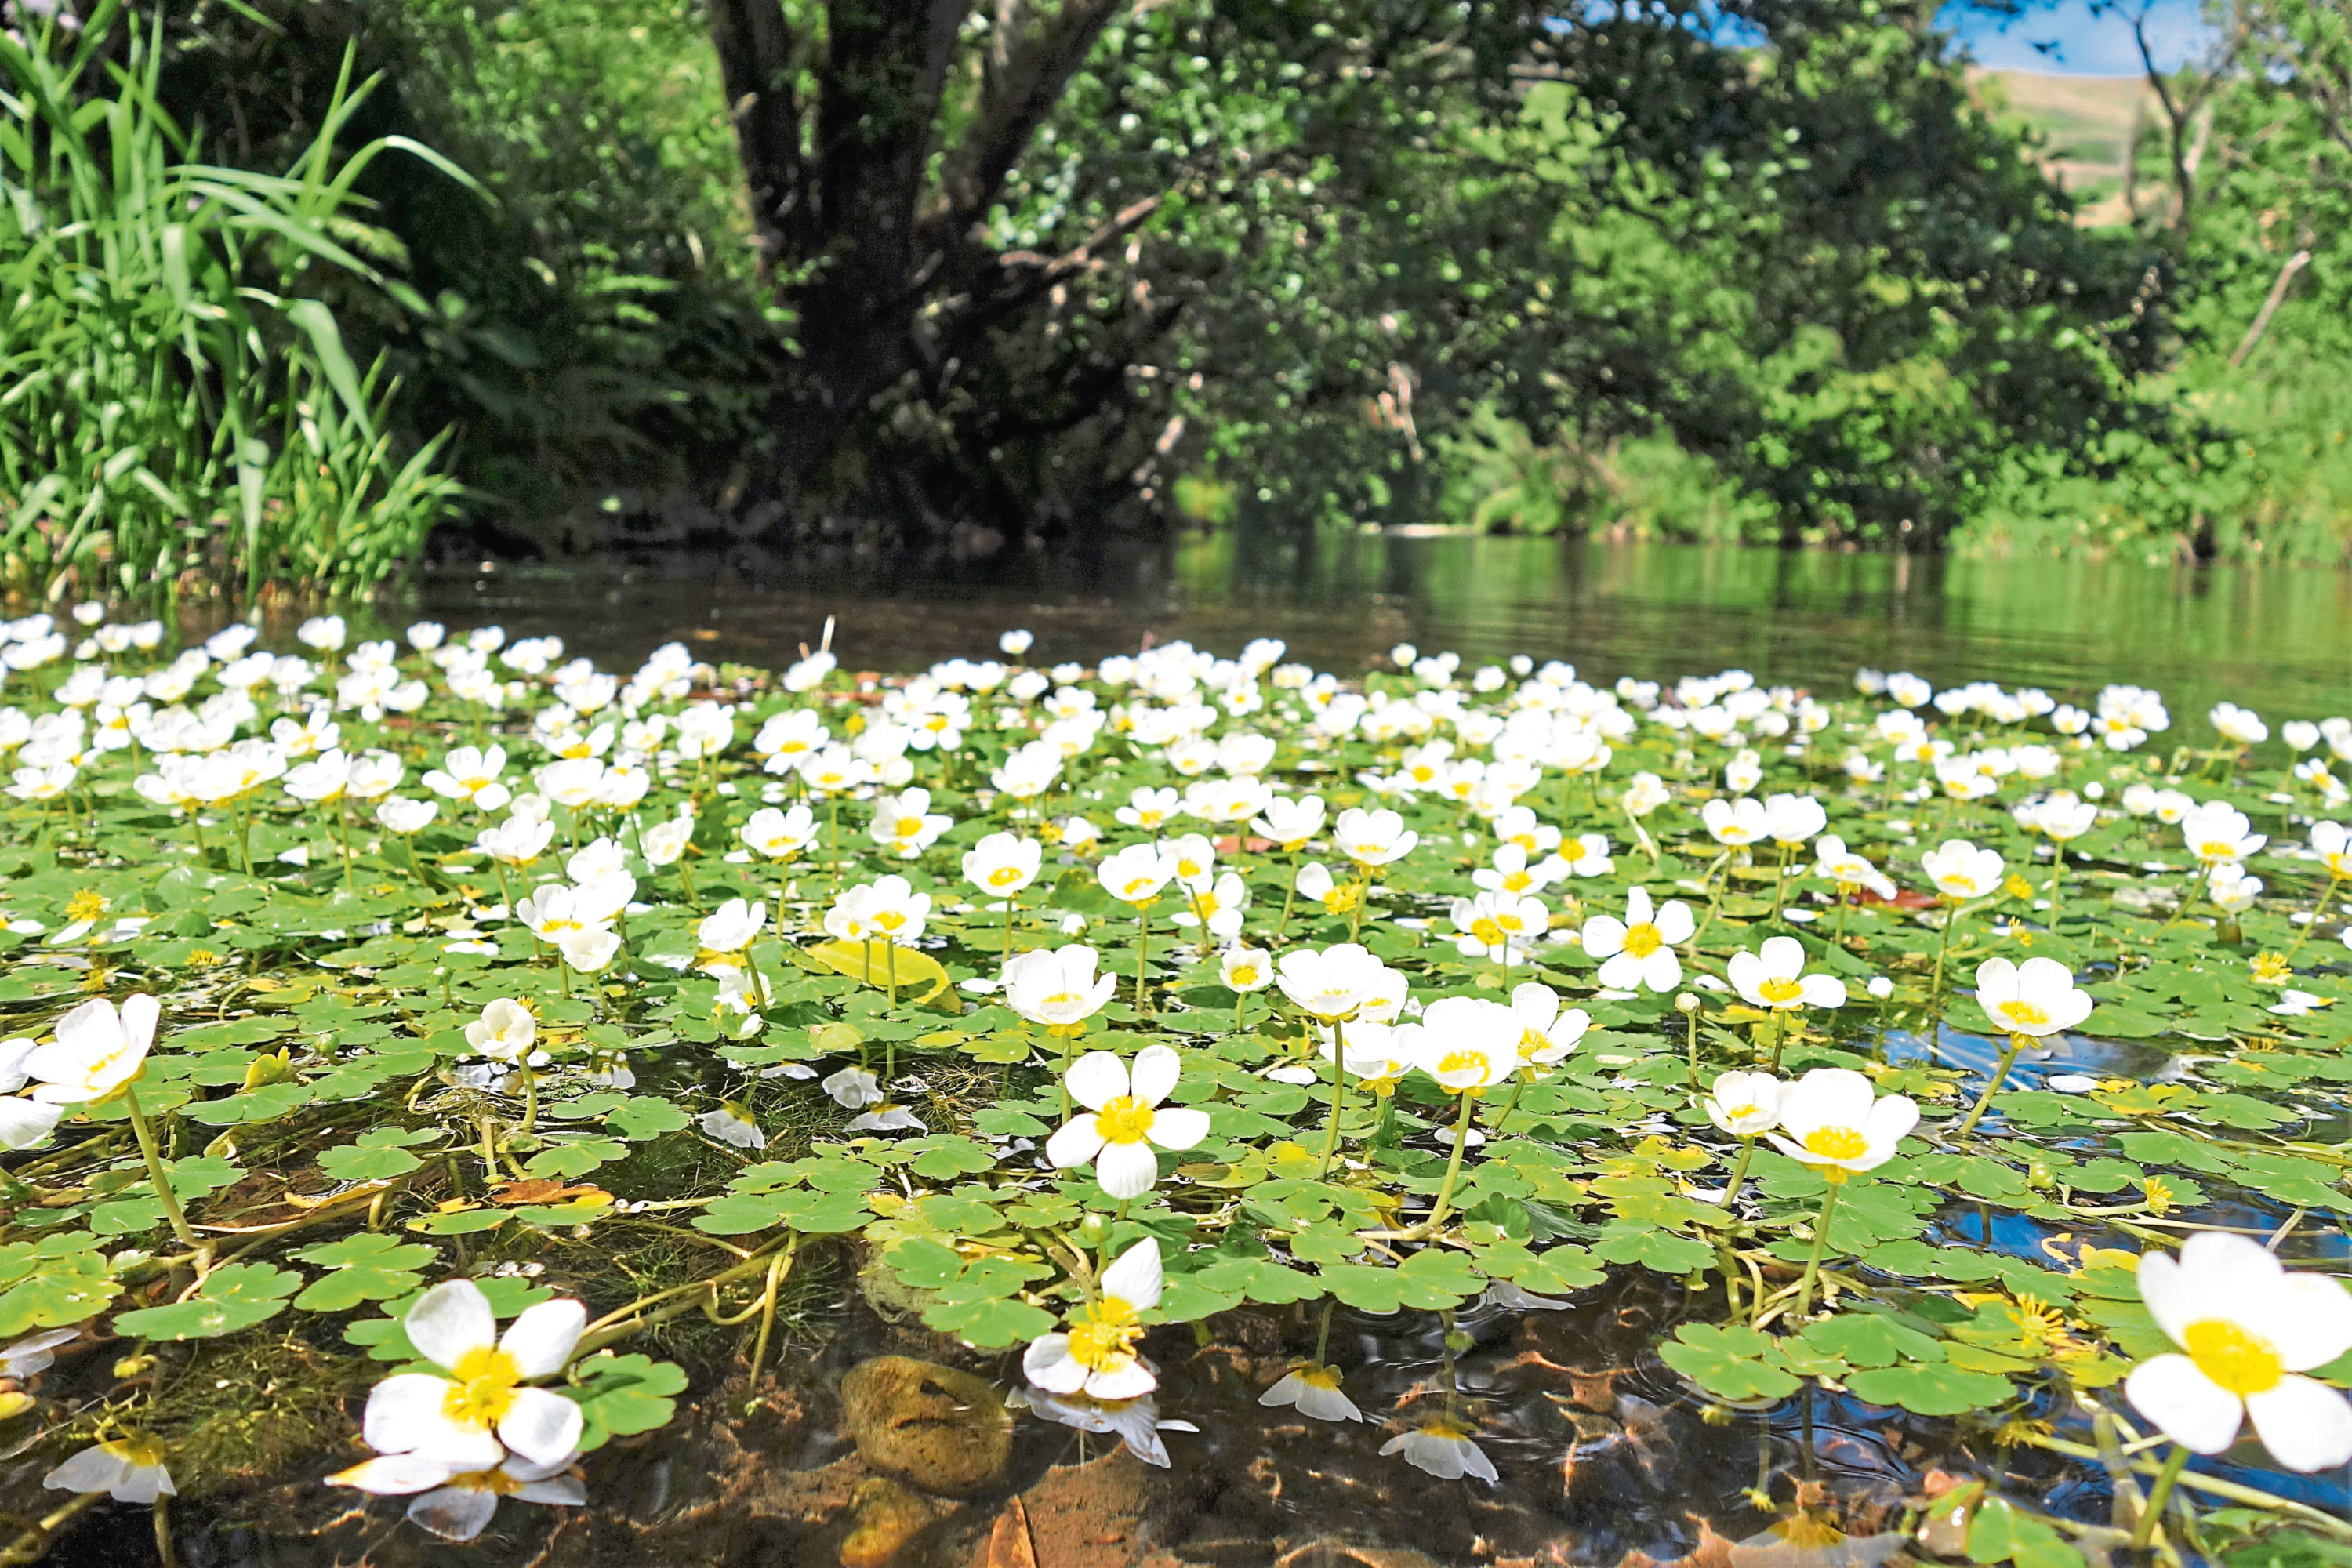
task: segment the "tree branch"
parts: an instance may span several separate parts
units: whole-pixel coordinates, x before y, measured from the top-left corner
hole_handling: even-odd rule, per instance
[[[744,175],[750,208],[758,233],[763,270],[793,249],[806,218],[801,154],[801,112],[793,89],[793,43],[779,0],[709,0],[709,26]]]
[[[992,203],[1007,173],[1024,152],[1118,7],[1118,0],[1064,0],[1052,15],[1039,19],[1030,0],[996,0],[994,21],[984,58],[975,122],[949,154],[939,191],[926,205],[921,223],[925,247],[950,245]]]

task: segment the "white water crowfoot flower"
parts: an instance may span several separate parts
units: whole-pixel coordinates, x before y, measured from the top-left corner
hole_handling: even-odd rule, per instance
[[[486,1005],[479,1019],[464,1026],[464,1034],[469,1047],[488,1058],[510,1064],[522,1064],[531,1058],[536,1038],[536,1019],[528,1008],[519,1001],[500,997]]]
[[[1780,1130],[1768,1133],[1770,1142],[1783,1152],[1821,1171],[1826,1182],[1822,1205],[1814,1226],[1812,1245],[1797,1292],[1790,1321],[1802,1321],[1810,1310],[1814,1285],[1828,1242],[1831,1222],[1842,1187],[1853,1174],[1874,1169],[1894,1157],[1899,1141],[1916,1126],[1920,1113],[1915,1101],[1902,1095],[1877,1097],[1874,1086],[1863,1073],[1844,1068],[1815,1068],[1789,1089],[1780,1106]]]
[[[1158,1385],[1155,1373],[1134,1349],[1144,1332],[1140,1316],[1158,1306],[1164,1281],[1159,1241],[1147,1237],[1130,1247],[1101,1274],[1099,1297],[1071,1314],[1066,1330],[1040,1336],[1024,1352],[1023,1372],[1032,1384],[1057,1395],[1083,1394],[1097,1400],[1126,1400],[1150,1394]]]
[[[47,1473],[43,1479],[44,1488],[84,1493],[104,1492],[119,1502],[152,1506],[160,1496],[177,1496],[176,1489],[163,1462],[165,1450],[161,1441],[145,1436],[128,1436],[84,1447]]]
[[[1803,973],[1806,954],[1802,943],[1793,937],[1779,936],[1767,939],[1757,952],[1738,952],[1728,960],[1727,973],[1732,985],[1750,1005],[1774,1011],[1801,1008],[1832,1009],[1843,1006],[1848,996],[1843,983],[1825,973]]]
[[[20,1062],[25,1077],[38,1081],[30,1092],[35,1100],[58,1106],[104,1100],[136,1078],[152,1044],[161,1008],[155,997],[142,994],[127,997],[119,1010],[111,1001],[98,997],[79,1005],[57,1021],[54,1041],[33,1048]]]
[[[29,1077],[24,1064],[36,1048],[36,1042],[28,1037],[0,1041],[0,1148],[21,1150],[34,1147],[48,1137],[64,1113],[65,1106],[16,1095]]]
[[[1792,1158],[1822,1170],[1833,1185],[1853,1173],[1871,1171],[1893,1157],[1898,1142],[1916,1126],[1920,1112],[1915,1101],[1903,1095],[1878,1097],[1869,1079],[1856,1070],[1834,1068],[1811,1069],[1788,1089],[1779,1110],[1780,1131],[1769,1133],[1770,1142]]]
[[[1364,1420],[1360,1409],[1340,1391],[1341,1374],[1337,1367],[1308,1363],[1296,1366],[1260,1395],[1258,1403],[1266,1407],[1292,1406],[1309,1418],[1332,1422]]]
[[[2144,1254],[2137,1269],[2141,1294],[2158,1325],[2186,1352],[2159,1354],[2133,1370],[2124,1388],[2132,1405],[2185,1450],[2217,1455],[2231,1447],[2245,1417],[2279,1463],[2306,1474],[2352,1462],[2352,1405],[2342,1393],[2299,1373],[2327,1363],[2352,1349],[2352,1297],[2336,1279],[2290,1272],[2260,1243],[2229,1233],[2202,1233],[2189,1237],[2177,1259],[2160,1251]]]
[[[565,1473],[579,1458],[575,1453],[541,1464],[512,1455],[495,1467],[465,1470],[419,1453],[380,1456],[326,1478],[326,1483],[383,1496],[414,1496],[405,1512],[411,1522],[446,1541],[471,1542],[490,1523],[501,1497],[554,1506],[581,1506],[587,1500],[583,1483],[575,1476]]]
[[[1159,1173],[1154,1146],[1175,1152],[1192,1148],[1207,1136],[1211,1121],[1207,1112],[1187,1108],[1161,1108],[1180,1079],[1181,1060],[1176,1050],[1154,1045],[1138,1053],[1132,1071],[1112,1052],[1097,1050],[1078,1058],[1066,1076],[1071,1100],[1087,1109],[1055,1132],[1045,1148],[1048,1162],[1059,1170],[1093,1163],[1097,1180],[1109,1197],[1126,1202],[1150,1191]]]
[[[1977,971],[1977,1001],[1995,1027],[2007,1032],[2006,1044],[1979,1096],[1953,1136],[1963,1136],[1973,1131],[1994,1096],[2000,1089],[2028,1040],[2062,1032],[2081,1024],[2094,1008],[2094,998],[2074,985],[2071,971],[2055,960],[2041,957],[2028,959],[2021,966],[1999,957],[1986,961]]]
[[[1990,895],[2000,888],[2005,863],[1996,849],[1980,849],[1967,840],[1950,839],[1923,855],[1922,865],[1930,881],[1946,897],[1958,902]]]
[[[394,1374],[373,1389],[363,1418],[362,1436],[382,1454],[416,1454],[462,1470],[488,1470],[505,1461],[509,1450],[541,1465],[562,1459],[576,1450],[583,1428],[582,1410],[573,1401],[531,1384],[560,1373],[570,1359],[586,1323],[586,1309],[575,1300],[557,1299],[528,1308],[499,1336],[492,1306],[478,1286],[461,1279],[431,1289],[410,1310],[402,1325],[418,1353],[443,1372]]]
[[[875,1074],[862,1068],[845,1067],[821,1080],[820,1089],[845,1109],[858,1110],[883,1102],[885,1096]]]
[[[1490,1458],[1472,1441],[1473,1427],[1451,1418],[1442,1417],[1424,1422],[1418,1427],[1391,1438],[1380,1451],[1383,1457],[1401,1452],[1409,1464],[1440,1479],[1451,1480],[1471,1476],[1495,1485],[1499,1477]]]
[[[1781,1103],[1789,1087],[1770,1073],[1757,1071],[1727,1071],[1717,1077],[1702,1104],[1710,1121],[1721,1131],[1739,1138],[1755,1138],[1779,1126]]]
[[[1541,1067],[1553,1065],[1569,1055],[1592,1026],[1589,1013],[1580,1008],[1560,1009],[1558,994],[1541,983],[1527,982],[1513,988],[1509,1007],[1522,1026],[1518,1053],[1524,1064]]]
[[[1292,1003],[1319,1021],[1335,1022],[1351,1018],[1381,984],[1387,967],[1365,947],[1356,943],[1341,943],[1318,951],[1297,948],[1283,955],[1276,970],[1277,984]]]
[[[1098,955],[1091,946],[1071,943],[1055,950],[1036,949],[1015,956],[1002,970],[1002,987],[1006,1005],[1024,1019],[1047,1026],[1049,1034],[1072,1036],[1084,1032],[1085,1020],[1109,1002],[1118,983],[1115,975],[1097,973]]]
[[[1603,987],[1629,992],[1645,985],[1654,992],[1670,992],[1682,982],[1682,966],[1673,948],[1693,937],[1696,925],[1686,905],[1675,900],[1655,907],[1646,888],[1636,887],[1628,891],[1625,919],[1599,914],[1585,921],[1582,933],[1584,949],[1589,955],[1603,960],[1598,976]]]

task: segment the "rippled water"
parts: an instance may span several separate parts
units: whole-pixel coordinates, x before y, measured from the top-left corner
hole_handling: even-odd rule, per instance
[[[1179,637],[1231,654],[1253,636],[1278,636],[1317,667],[1352,673],[1401,639],[1489,659],[1518,652],[1574,661],[1589,677],[1659,679],[1741,666],[1772,680],[1841,687],[1858,665],[1911,668],[1945,684],[1979,678],[2076,693],[2116,679],[2160,688],[2192,734],[2214,700],[2228,698],[2277,717],[2318,716],[2352,709],[2352,573],[1930,558],[1484,537],[1328,536],[1307,546],[1219,535],[1159,547],[1116,541],[1071,552],[1023,552],[985,562],[845,556],[770,575],[714,561],[439,572],[424,582],[417,608],[470,621],[499,616],[517,634],[557,634],[604,660],[636,660],[652,645],[684,636],[712,656],[773,667],[837,616],[836,647],[850,663],[890,670],[974,650],[1013,624],[1039,634],[1032,660],[1084,659]]]

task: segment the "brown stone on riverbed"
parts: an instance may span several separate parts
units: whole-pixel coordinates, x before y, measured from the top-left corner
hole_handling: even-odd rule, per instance
[[[1121,1448],[1088,1464],[1053,1468],[1034,1488],[1010,1500],[971,1560],[969,1568],[1129,1568],[1150,1551],[1143,1537],[1144,1514],[1149,1499],[1149,1479],[1141,1464]]]
[[[961,1498],[986,1489],[1002,1477],[1011,1451],[1011,1422],[1001,1396],[986,1380],[952,1368],[900,1356],[884,1356],[862,1363],[845,1376],[842,1384],[843,1426],[867,1464],[926,1492]]]

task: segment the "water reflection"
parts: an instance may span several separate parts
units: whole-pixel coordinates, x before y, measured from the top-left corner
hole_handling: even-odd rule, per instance
[[[2352,575],[2331,572],[1798,552],[1564,540],[1349,534],[1310,540],[1223,534],[1160,545],[1114,539],[971,563],[928,557],[825,556],[785,570],[673,558],[626,565],[508,566],[428,575],[417,608],[466,625],[496,618],[519,634],[554,633],[603,660],[633,660],[656,643],[684,636],[712,657],[772,666],[819,637],[828,615],[840,618],[835,645],[850,663],[887,668],[986,651],[999,629],[1018,623],[1038,632],[1033,660],[1083,659],[1180,637],[1231,653],[1251,636],[1276,635],[1317,666],[1351,673],[1400,639],[1489,659],[1517,652],[1570,659],[1591,677],[1672,676],[1742,665],[1771,679],[1836,687],[1860,664],[1913,668],[1945,683],[1982,678],[2075,692],[2114,679],[2159,686],[2193,733],[2211,703],[2224,697],[2284,716],[2336,710],[2352,668]]]

